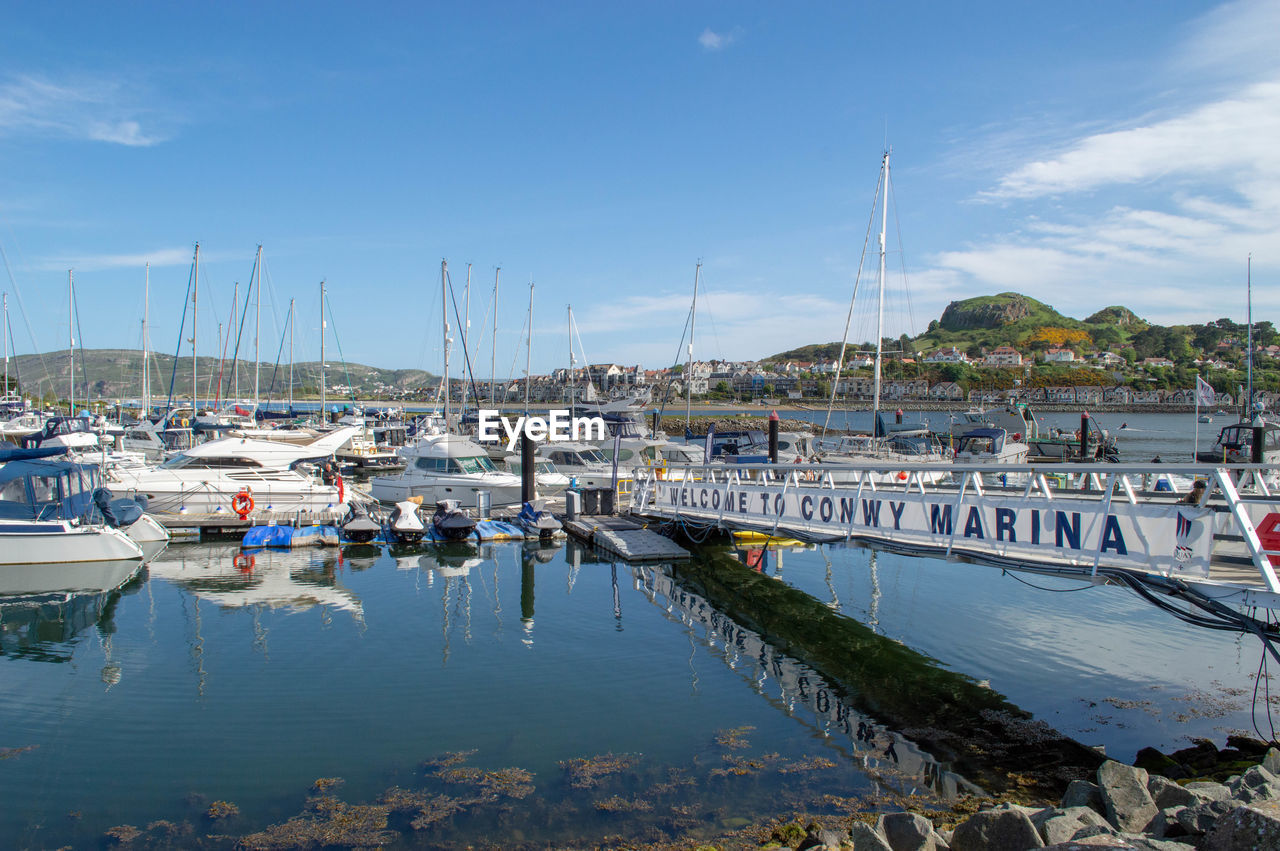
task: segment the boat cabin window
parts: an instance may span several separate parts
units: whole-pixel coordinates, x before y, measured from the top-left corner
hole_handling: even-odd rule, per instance
[[[603,453],[598,449],[584,449],[577,453],[584,463],[588,463],[603,464],[609,461]]]
[[[185,455],[178,455],[159,465],[159,469],[173,470],[186,468],[191,469],[248,469],[261,468],[262,466],[258,461],[248,458],[227,457],[223,458],[215,457],[200,457]]]
[[[481,455],[476,456],[462,457],[450,460],[455,463],[450,468],[455,468],[466,474],[474,474],[479,473],[492,472],[496,469],[488,457]]]

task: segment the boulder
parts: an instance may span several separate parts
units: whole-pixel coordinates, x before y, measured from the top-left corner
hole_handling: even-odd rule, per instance
[[[820,849],[820,851],[840,851],[845,836],[837,831],[814,825],[807,831],[805,839],[796,847],[796,851],[808,851],[812,849]]]
[[[1145,832],[1149,835],[1158,838],[1175,837],[1188,835],[1186,829],[1178,822],[1178,814],[1186,809],[1185,805],[1161,809],[1148,826]]]
[[[1096,836],[1080,841],[1071,841],[1050,846],[1045,846],[1046,851],[1086,851],[1093,848],[1102,847],[1129,848],[1128,844],[1122,839],[1116,836]]]
[[[1261,764],[1263,768],[1275,775],[1280,776],[1280,749],[1272,747],[1266,753]]]
[[[1191,806],[1211,799],[1207,796],[1199,796],[1194,792],[1162,776],[1150,776],[1148,783],[1148,790],[1158,808],[1163,809],[1179,806]]]
[[[1217,820],[1238,806],[1238,802],[1229,800],[1211,801],[1185,808],[1177,813],[1178,823],[1191,835],[1203,835],[1211,829]]]
[[[1077,779],[1070,782],[1061,802],[1061,808],[1068,809],[1080,806],[1090,807],[1100,813],[1104,812],[1104,806],[1098,785],[1091,782]]]
[[[881,815],[877,820],[875,828],[886,840],[893,851],[935,851],[937,844],[936,836],[932,823],[922,816],[912,813],[900,812]]]
[[[1193,774],[1203,774],[1211,771],[1217,767],[1220,761],[1217,747],[1210,741],[1206,739],[1197,739],[1194,746],[1171,753],[1171,758],[1191,770]]]
[[[1086,827],[1093,826],[1105,827],[1110,831],[1110,826],[1102,815],[1088,807],[1074,807],[1070,808],[1047,810],[1032,819],[1046,845],[1065,842],[1073,838],[1077,832]]]
[[[1043,841],[1027,814],[1016,808],[978,812],[956,827],[952,836],[951,851],[1022,851],[1043,846]]]
[[[1245,851],[1249,849],[1271,849],[1280,848],[1280,802],[1269,801],[1237,807],[1221,817],[1206,834],[1198,847],[1220,851]]]
[[[1203,801],[1222,801],[1231,799],[1231,790],[1223,784],[1209,781],[1187,783],[1183,788],[1194,794]]]
[[[1092,839],[1098,837],[1111,837],[1118,836],[1117,832],[1109,825],[1089,825],[1082,828],[1076,832],[1071,841],[1075,842],[1079,842]]]
[[[1127,847],[1139,851],[1188,851],[1189,846],[1183,843],[1169,840],[1157,839],[1141,834],[1122,834],[1119,838],[1125,842]]]
[[[885,838],[869,825],[863,822],[854,822],[850,830],[850,841],[854,851],[894,851],[885,839]]]
[[[1249,758],[1260,760],[1265,756],[1269,747],[1267,743],[1255,738],[1236,734],[1227,736],[1227,747],[1239,752]]]
[[[1249,769],[1232,783],[1226,785],[1232,791],[1234,795],[1247,801],[1264,800],[1274,798],[1280,798],[1280,779],[1260,764]],[[1246,796],[1245,792],[1252,793]]]
[[[1159,811],[1147,788],[1149,777],[1145,770],[1108,759],[1098,770],[1098,781],[1107,819],[1114,826],[1123,832],[1141,832]]]
[[[1157,774],[1173,779],[1185,778],[1189,776],[1183,766],[1172,758],[1151,747],[1147,747],[1142,749],[1136,754],[1133,765],[1144,769],[1151,774]]]

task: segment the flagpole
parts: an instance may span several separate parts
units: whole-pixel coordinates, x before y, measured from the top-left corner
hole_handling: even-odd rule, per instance
[[[1196,422],[1195,427],[1195,435],[1193,455],[1192,461],[1194,462],[1198,455],[1199,429],[1200,420],[1199,413],[1199,406],[1201,393],[1199,383],[1202,380],[1197,372],[1195,388],[1195,418]]]

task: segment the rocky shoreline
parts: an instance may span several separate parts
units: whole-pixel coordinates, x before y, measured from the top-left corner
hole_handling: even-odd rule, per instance
[[[861,851],[1019,851],[1034,848],[1066,849],[1121,848],[1155,851],[1280,849],[1280,749],[1235,735],[1221,752],[1206,739],[1170,756],[1145,748],[1136,762],[1157,765],[1156,771],[1107,759],[1097,770],[1094,780],[1073,780],[1056,806],[1026,806],[1010,802],[964,799],[950,811],[855,813],[834,823],[799,818],[758,828],[750,842],[703,845],[701,849],[753,846],[771,850],[850,849]]]

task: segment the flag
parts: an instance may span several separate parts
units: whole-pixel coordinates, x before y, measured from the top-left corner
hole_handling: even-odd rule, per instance
[[[1216,393],[1211,385],[1206,382],[1198,375],[1196,378],[1196,397],[1198,405],[1211,407],[1215,404],[1216,398]]]

